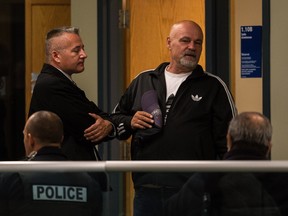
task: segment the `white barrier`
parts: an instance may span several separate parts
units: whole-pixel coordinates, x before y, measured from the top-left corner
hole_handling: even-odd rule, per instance
[[[0,172],[37,171],[53,172],[58,171],[75,172],[79,171],[110,172],[127,172],[131,171],[144,172],[194,172],[245,172],[288,172],[288,161],[123,161],[119,160],[119,161],[66,161],[62,162],[58,161],[47,161],[43,162],[35,161],[4,161],[0,162]]]

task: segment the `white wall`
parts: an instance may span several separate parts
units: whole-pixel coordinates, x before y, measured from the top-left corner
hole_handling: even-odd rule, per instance
[[[288,41],[288,33],[287,16],[288,0],[271,0],[271,36],[270,34],[271,40],[271,76],[271,118],[273,129],[273,136],[272,159],[281,160],[288,160],[288,113],[286,113],[288,110]]]
[[[71,0],[71,21],[72,25],[80,28],[80,34],[82,39],[85,46],[85,50],[88,56],[85,62],[85,71],[78,75],[74,74],[73,78],[77,84],[81,89],[85,91],[87,97],[92,101],[97,102],[98,88],[97,86],[98,78],[97,64],[98,66],[97,58],[98,60],[97,53],[97,0]]]

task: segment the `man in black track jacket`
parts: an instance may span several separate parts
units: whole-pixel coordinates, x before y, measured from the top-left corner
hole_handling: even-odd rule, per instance
[[[227,150],[226,143],[226,135],[229,122],[237,113],[231,94],[224,82],[218,77],[204,71],[198,63],[202,49],[203,33],[199,25],[192,21],[185,20],[174,24],[167,39],[167,46],[170,52],[171,61],[160,64],[156,69],[142,72],[133,80],[115,108],[112,118],[117,128],[118,139],[127,139],[132,135],[131,148],[132,160],[212,160],[221,159]],[[133,173],[133,179],[135,191],[134,206],[134,216],[162,215],[162,202],[180,188],[189,177],[190,173],[142,173]]]

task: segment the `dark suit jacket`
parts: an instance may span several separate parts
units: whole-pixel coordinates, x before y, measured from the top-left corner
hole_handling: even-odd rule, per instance
[[[44,64],[40,74],[37,79],[33,92],[29,112],[29,116],[37,111],[44,110],[51,111],[59,115],[63,122],[64,126],[64,140],[62,148],[63,152],[67,155],[68,159],[75,160],[95,160],[94,148],[95,144],[85,139],[84,134],[84,130],[93,124],[96,121],[87,113],[94,113],[101,116],[102,118],[110,120],[109,115],[98,108],[96,104],[89,100],[86,96],[83,90],[79,88],[57,69],[49,64]],[[107,140],[112,138],[107,137]]]

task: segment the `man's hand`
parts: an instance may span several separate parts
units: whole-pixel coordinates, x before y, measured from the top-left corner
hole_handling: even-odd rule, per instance
[[[152,128],[152,126],[154,123],[153,117],[150,113],[143,111],[137,111],[133,117],[131,121],[131,126],[133,130],[136,129],[141,129]]]
[[[110,134],[113,128],[112,123],[109,121],[104,119],[98,115],[91,113],[88,114],[93,117],[95,119],[95,123],[93,124],[88,128],[84,131],[84,137],[92,142],[96,142],[100,141]]]

